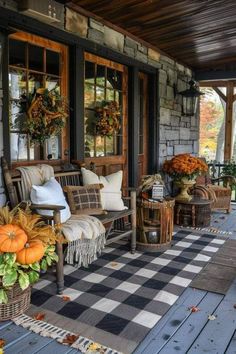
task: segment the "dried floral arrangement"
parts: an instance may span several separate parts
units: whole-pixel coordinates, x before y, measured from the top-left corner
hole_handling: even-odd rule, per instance
[[[23,131],[21,132],[27,133],[30,137],[32,143],[36,143],[43,144],[45,140],[53,136],[60,134],[65,125],[66,119],[68,116],[68,105],[64,97],[60,96],[57,88],[50,90],[43,88],[39,88],[34,93],[27,96],[23,93],[18,103],[20,110],[17,118],[15,121],[15,125]]]
[[[189,154],[180,154],[175,156],[170,160],[166,160],[163,165],[163,171],[169,175],[175,180],[179,180],[184,177],[190,180],[196,178],[196,176],[200,175],[200,174],[208,171],[208,167],[206,163],[202,160],[199,158],[192,156]]]
[[[38,215],[32,214],[29,209],[23,210],[18,207],[10,211],[8,207],[0,208],[0,304],[4,304],[8,303],[7,291],[17,283],[23,291],[34,283],[38,281],[41,270],[47,270],[47,267],[58,260],[55,250],[55,245],[57,238],[57,231],[51,226],[45,223]]]
[[[113,134],[118,132],[121,126],[120,123],[120,116],[121,114],[118,105],[119,104],[115,101],[102,101],[101,106],[95,108],[96,112],[97,121],[96,126],[96,134],[98,135],[105,136],[109,136]]]

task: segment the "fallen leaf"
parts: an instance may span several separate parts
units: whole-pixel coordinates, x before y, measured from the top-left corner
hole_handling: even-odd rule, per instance
[[[37,320],[41,321],[45,319],[45,314],[43,313],[37,313],[32,317],[36,320]]]
[[[208,318],[208,320],[212,320],[211,321],[216,319],[216,316],[214,315],[209,315]]]
[[[195,306],[191,306],[190,308],[189,306],[189,310],[192,312],[197,312],[201,310],[199,308]]]
[[[69,296],[63,295],[62,298],[62,300],[66,302],[67,301],[71,301],[71,298]]]
[[[0,348],[3,348],[5,346],[6,342],[3,338],[0,338]]]
[[[79,335],[69,334],[68,333],[64,339],[63,339],[62,343],[65,344],[72,345],[79,337]]]
[[[111,262],[111,266],[114,267],[115,267],[119,264],[116,262]]]

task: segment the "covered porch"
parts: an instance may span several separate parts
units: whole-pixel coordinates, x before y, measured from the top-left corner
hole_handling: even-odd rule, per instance
[[[75,166],[96,166],[98,175],[111,175],[123,170],[123,187],[138,188],[143,175],[152,175],[161,171],[164,162],[179,154],[199,155],[199,139],[200,119],[199,102],[190,114],[185,112],[182,92],[189,88],[189,80],[195,79],[201,87],[213,87],[226,104],[224,147],[224,160],[219,163],[208,161],[213,177],[220,177],[223,167],[233,156],[233,103],[235,99],[235,39],[234,23],[236,8],[234,1],[190,1],[186,0],[164,1],[94,1],[86,0],[58,1],[44,0],[42,8],[33,1],[22,2],[13,0],[0,4],[1,88],[0,155],[5,157],[14,174],[18,166],[29,166],[43,163],[51,166],[59,173],[75,171]],[[57,295],[53,271],[44,274],[32,290],[31,308],[14,321],[0,322],[0,336],[4,353],[85,353],[122,354],[193,353],[236,353],[235,293],[236,289],[236,225],[235,188],[232,194],[232,211],[228,214],[218,211],[211,211],[211,226],[175,226],[172,241],[154,252],[144,251],[129,252],[128,240],[122,239],[105,247],[100,257],[87,268],[76,268],[68,264],[64,266],[65,288],[63,295]],[[27,98],[42,88],[55,91],[69,102],[67,118],[58,135],[39,134],[35,137],[27,126],[21,124],[22,95]],[[6,205],[10,198],[0,178],[0,206]],[[220,87],[228,87],[224,95]]]

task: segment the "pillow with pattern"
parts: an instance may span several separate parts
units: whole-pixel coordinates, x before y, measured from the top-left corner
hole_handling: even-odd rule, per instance
[[[102,207],[100,190],[103,186],[100,184],[93,184],[86,186],[65,186],[64,191],[66,192],[68,201],[70,208],[72,214],[76,214],[97,215],[105,213]]]

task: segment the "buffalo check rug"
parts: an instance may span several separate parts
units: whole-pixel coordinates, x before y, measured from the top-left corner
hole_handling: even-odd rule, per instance
[[[175,302],[184,290],[218,250],[225,241],[227,236],[195,230],[180,229],[174,236],[171,245],[165,251],[149,252],[137,252],[133,255],[129,251],[129,244],[123,240],[106,247],[101,256],[88,268],[77,269],[71,266],[65,265],[65,286],[64,297],[56,295],[55,274],[46,274],[39,283],[34,286],[32,293],[32,306],[28,314],[31,315],[39,311],[46,314],[45,320],[51,323],[74,333],[78,333],[118,352],[131,353]]]

